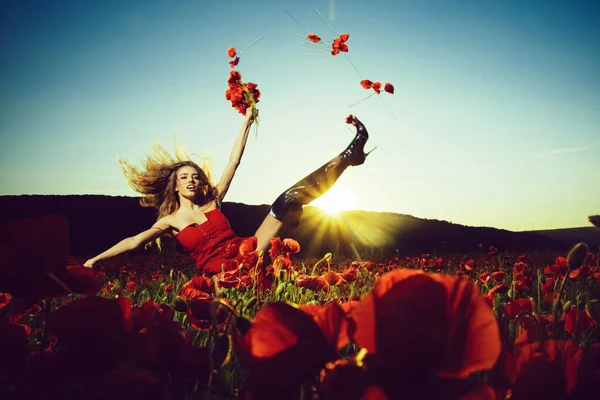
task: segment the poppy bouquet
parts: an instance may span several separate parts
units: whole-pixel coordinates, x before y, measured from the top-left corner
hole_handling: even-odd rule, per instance
[[[230,72],[227,82],[228,83],[228,87],[225,93],[225,98],[231,102],[233,108],[243,115],[245,115],[248,108],[252,107],[254,116],[256,120],[258,112],[255,105],[259,102],[259,100],[261,93],[257,88],[258,84],[251,82],[244,82],[240,72],[236,69]],[[229,47],[227,51],[229,57],[233,59],[233,60],[229,62],[231,68],[236,68],[239,62],[239,57],[235,48],[236,47]]]

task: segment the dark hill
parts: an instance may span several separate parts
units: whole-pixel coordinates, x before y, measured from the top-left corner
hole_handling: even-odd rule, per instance
[[[571,244],[584,240],[592,246],[600,244],[600,231],[593,228],[581,230],[562,230],[560,235],[554,231],[542,232],[517,232],[485,227],[469,227],[444,221],[420,219],[409,215],[383,212],[353,211],[342,212],[336,219],[323,214],[315,207],[306,207],[299,229],[286,228],[280,237],[290,237],[299,241],[302,249],[300,257],[321,256],[328,252],[359,258],[388,258],[396,255],[396,249],[403,255],[412,255],[424,253],[451,254],[461,253],[470,254],[486,251],[488,246],[496,246],[500,251],[509,250],[517,252],[535,251],[546,252],[566,252]],[[24,195],[20,196],[0,196],[0,206],[3,211],[0,224],[16,220],[36,217],[46,214],[62,214],[68,219],[70,228],[70,253],[75,256],[85,256],[97,254],[124,238],[135,234],[151,226],[156,219],[157,211],[139,206],[139,198],[92,195],[49,196],[43,195]],[[266,215],[269,206],[224,202],[222,210],[229,219],[233,229],[239,236],[252,236]]]

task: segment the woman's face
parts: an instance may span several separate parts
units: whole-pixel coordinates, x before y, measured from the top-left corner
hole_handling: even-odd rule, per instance
[[[200,183],[199,174],[196,168],[189,166],[183,166],[177,170],[176,175],[176,185],[175,190],[182,196],[189,199],[193,199],[200,188],[198,186]]]

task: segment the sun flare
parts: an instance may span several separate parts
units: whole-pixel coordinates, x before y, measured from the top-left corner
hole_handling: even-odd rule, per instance
[[[310,204],[321,209],[329,215],[334,216],[338,215],[340,212],[348,210],[355,210],[360,209],[359,203],[355,196],[356,195],[344,190],[343,188],[338,188],[334,187]]]

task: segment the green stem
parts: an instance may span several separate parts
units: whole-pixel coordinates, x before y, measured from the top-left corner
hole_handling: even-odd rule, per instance
[[[298,25],[304,29],[309,33],[311,33],[311,31],[310,31],[304,26],[290,13],[286,10],[286,12]]]
[[[316,8],[315,11],[318,15],[332,31],[338,35],[342,35],[334,29],[321,14]]]
[[[252,46],[263,38],[262,34],[261,36],[260,36],[248,45],[238,52],[238,54],[240,54]]]

